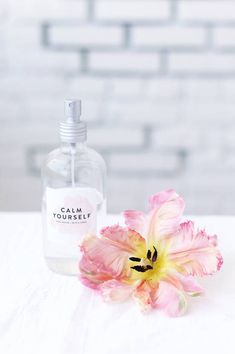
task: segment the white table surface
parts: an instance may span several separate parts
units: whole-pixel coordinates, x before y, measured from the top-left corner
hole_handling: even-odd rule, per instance
[[[0,213],[0,285],[0,354],[97,354],[134,354],[153,353],[166,354],[177,353],[184,354],[195,353],[230,354],[235,353],[235,217],[201,216],[192,218],[202,227],[206,227],[207,231],[212,234],[217,233],[219,237],[219,245],[224,258],[224,264],[220,273],[212,277],[201,280],[206,290],[205,296],[189,299],[189,310],[185,316],[178,318],[168,318],[163,313],[156,311],[143,315],[133,303],[110,305],[105,304],[99,296],[94,295],[93,291],[82,286],[76,278],[57,275],[47,269],[42,254],[41,218],[39,213]],[[118,221],[121,217],[109,216],[108,224]]]

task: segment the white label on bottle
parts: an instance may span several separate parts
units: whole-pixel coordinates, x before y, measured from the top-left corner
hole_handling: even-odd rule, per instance
[[[47,187],[46,193],[47,207],[47,226],[48,240],[52,242],[68,244],[68,242],[77,246],[86,234],[95,234],[97,225],[97,206],[101,201],[101,194],[96,189],[90,188],[51,188]]]

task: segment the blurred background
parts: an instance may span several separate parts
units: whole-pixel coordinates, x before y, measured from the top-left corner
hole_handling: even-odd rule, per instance
[[[46,154],[59,144],[58,126],[63,114],[63,98],[81,98],[83,102],[83,119],[88,122],[89,143],[103,154],[108,166],[109,179],[108,188],[108,206],[110,212],[119,212],[123,209],[143,208],[149,195],[166,188],[173,187],[187,199],[187,214],[234,214],[235,210],[235,1],[231,0],[48,0],[1,0],[0,7],[0,210],[39,210],[41,201],[40,165]]]

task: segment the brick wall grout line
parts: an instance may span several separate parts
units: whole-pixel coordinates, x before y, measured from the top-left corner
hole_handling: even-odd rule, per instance
[[[82,74],[87,73],[88,69],[88,61],[89,51],[85,48],[84,48],[78,51],[79,56],[80,54],[81,62],[81,70]]]
[[[88,12],[88,21],[92,21],[94,20],[94,16],[95,10],[94,0],[87,0]]]
[[[168,67],[169,64],[168,61],[169,54],[168,56],[168,51],[164,50],[163,50],[159,52],[160,56],[160,70],[159,70],[162,75],[165,76],[167,74],[168,70],[167,71]]]
[[[149,149],[152,147],[152,127],[148,125],[147,125],[142,128],[142,129],[144,137],[144,145],[143,143],[144,148],[148,150]]]
[[[48,47],[49,45],[49,32],[50,24],[47,22],[45,22],[41,24],[41,43],[42,47]]]
[[[178,1],[174,0],[171,0],[171,21],[172,23],[176,23],[177,22],[178,14]]]
[[[209,25],[205,26],[206,32],[207,30],[206,41],[206,48],[209,49],[209,50],[214,48],[214,32],[215,26],[211,24],[212,25]]]
[[[132,28],[131,24],[127,23],[123,25],[124,35],[124,46],[125,48],[129,48],[131,44],[131,34]]]

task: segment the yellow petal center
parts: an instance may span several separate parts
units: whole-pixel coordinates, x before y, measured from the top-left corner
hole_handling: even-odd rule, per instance
[[[165,274],[167,265],[167,260],[166,253],[153,245],[147,249],[144,247],[138,250],[138,253],[130,257],[129,258],[129,264],[131,272],[130,275],[130,281],[140,280],[157,281]]]

